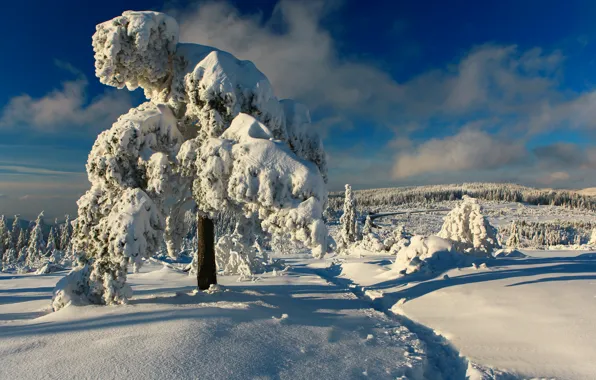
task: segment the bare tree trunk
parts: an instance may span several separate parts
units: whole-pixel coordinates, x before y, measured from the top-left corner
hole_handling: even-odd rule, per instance
[[[214,224],[212,220],[199,214],[197,222],[198,251],[197,258],[197,272],[198,288],[201,290],[206,290],[213,284],[217,284],[216,273],[215,248],[214,250],[215,237]]]

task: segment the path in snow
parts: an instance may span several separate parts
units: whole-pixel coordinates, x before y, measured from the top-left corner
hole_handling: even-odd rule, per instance
[[[364,287],[356,286],[351,279],[339,277],[341,270],[341,265],[333,264],[329,266],[320,262],[313,262],[307,268],[307,272],[312,271],[328,281],[349,290],[357,297],[363,301],[369,303],[371,307],[406,327],[425,343],[428,353],[429,365],[426,369],[425,378],[433,378],[439,376],[449,379],[498,379],[502,380],[517,379],[519,376],[492,368],[473,363],[461,355],[453,345],[444,337],[433,330],[402,315],[393,313],[383,302],[375,302],[374,295],[371,299],[371,293],[367,294]]]
[[[464,355],[475,363],[520,373],[527,377],[551,377],[569,379],[586,379],[596,377],[596,325],[593,320],[596,313],[596,254],[580,252],[523,251],[533,257],[512,259],[508,258],[487,260],[488,268],[471,268],[453,269],[433,276],[413,275],[397,278],[388,271],[389,259],[376,257],[347,259],[336,267],[333,274],[342,280],[351,283],[379,309],[394,311],[433,329],[445,337]],[[400,300],[406,300],[402,305],[395,305]]]
[[[0,378],[103,378],[162,379],[177,378],[242,379],[248,378],[295,379],[331,378],[354,379],[364,378],[393,379],[454,378],[434,371],[435,352],[399,322],[371,308],[368,302],[358,298],[341,286],[332,284],[298,266],[286,276],[263,275],[258,282],[235,282],[235,277],[222,277],[223,291],[213,294],[192,294],[195,280],[174,270],[150,263],[138,274],[129,275],[135,294],[129,305],[108,307],[91,306],[66,308],[56,313],[47,313],[52,288],[62,275],[0,275]]]

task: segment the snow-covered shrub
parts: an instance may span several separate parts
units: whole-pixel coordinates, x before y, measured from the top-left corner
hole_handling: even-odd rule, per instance
[[[384,246],[386,251],[393,255],[397,255],[398,252],[409,245],[412,235],[406,231],[404,224],[398,226],[388,238],[383,241]]]
[[[87,266],[82,266],[73,269],[70,273],[59,281],[54,289],[52,301],[52,309],[56,311],[70,305],[78,306],[87,304],[90,302],[89,297],[89,284],[90,268]]]
[[[395,263],[392,266],[392,270],[404,274],[409,274],[421,271],[428,272],[434,272],[452,268],[458,265],[463,256],[454,248],[452,241],[435,236],[427,236],[415,235],[410,240],[409,245],[400,249],[397,254]]]
[[[497,231],[482,214],[482,208],[476,199],[464,195],[462,202],[456,207],[445,217],[443,225],[437,236],[442,238],[451,240],[459,250],[471,253],[489,254],[495,249],[500,248],[497,237]]]
[[[220,237],[215,247],[217,269],[226,275],[239,275],[243,277],[249,277],[254,274],[263,272],[265,267],[263,258],[257,256],[257,249],[249,243],[236,229],[232,234]]]

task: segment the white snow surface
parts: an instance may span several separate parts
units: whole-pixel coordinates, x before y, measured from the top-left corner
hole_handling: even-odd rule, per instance
[[[223,287],[209,292],[195,292],[195,279],[173,269],[150,262],[137,274],[128,274],[135,295],[125,306],[70,306],[48,314],[48,302],[53,286],[62,275],[0,275],[0,377],[13,379],[80,378],[180,379],[189,378],[230,379],[265,378],[294,379],[333,378],[350,379],[369,377],[377,379],[401,379],[452,378],[437,373],[424,343],[400,323],[375,310],[342,287],[331,284],[315,274],[312,269],[300,262],[284,276],[263,275],[257,282],[236,282],[237,277],[220,276]]]
[[[473,265],[437,273],[415,274],[401,277],[391,270],[392,257],[343,258],[337,265],[338,269],[329,268],[328,272],[365,297],[372,300],[378,309],[391,311],[397,315],[405,316],[433,330],[451,342],[458,351],[472,362],[468,376],[487,376],[491,373],[498,378],[533,378],[588,379],[596,377],[596,326],[593,322],[596,312],[596,253],[572,251],[524,251],[522,255],[518,254],[496,258],[479,259]],[[475,369],[480,369],[480,373],[474,374]]]

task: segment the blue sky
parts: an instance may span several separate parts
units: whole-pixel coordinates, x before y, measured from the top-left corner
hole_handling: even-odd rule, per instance
[[[540,187],[575,188],[596,186],[596,22],[596,3],[592,1],[346,1],[203,1],[105,1],[98,3],[74,1],[43,1],[13,2],[2,7],[6,18],[0,27],[2,49],[0,100],[0,214],[20,213],[29,218],[44,208],[49,217],[76,213],[76,199],[89,187],[84,171],[85,159],[98,133],[109,127],[119,115],[143,101],[142,93],[103,87],[95,77],[91,37],[97,24],[129,10],[162,10],[176,17],[181,26],[181,41],[211,45],[253,61],[269,77],[279,98],[294,98],[309,105],[316,126],[323,134],[330,161],[330,187],[333,191],[348,182],[359,188],[472,181],[510,181]]]

